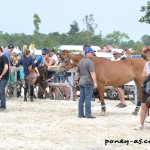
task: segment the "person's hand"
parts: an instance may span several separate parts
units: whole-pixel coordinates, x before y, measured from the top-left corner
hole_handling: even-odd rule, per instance
[[[74,83],[78,85],[78,80],[74,80]]]
[[[2,77],[0,74],[0,79],[1,81]]]
[[[10,71],[13,75],[14,71],[14,70],[10,69]]]
[[[97,83],[94,83],[94,87],[96,90],[97,86]]]
[[[47,70],[50,70],[52,67],[53,66],[48,66]]]

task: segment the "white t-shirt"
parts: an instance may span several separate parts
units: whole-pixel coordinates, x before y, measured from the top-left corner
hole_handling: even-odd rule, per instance
[[[146,68],[146,73],[149,74],[150,74],[150,61],[149,61],[145,64]]]
[[[53,64],[57,65],[59,62],[58,58],[56,54],[54,54],[51,58],[56,62]]]

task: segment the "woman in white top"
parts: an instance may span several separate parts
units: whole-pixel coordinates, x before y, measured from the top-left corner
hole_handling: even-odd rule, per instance
[[[142,130],[144,125],[145,119],[147,115],[148,109],[146,105],[146,101],[147,99],[150,95],[150,94],[145,91],[147,90],[143,90],[143,94],[141,107],[140,114],[140,123],[136,128],[135,126],[135,130]],[[150,82],[150,61],[147,61],[147,62],[144,67],[142,74],[142,78],[143,77],[147,79],[145,80],[143,85],[145,85],[149,80]],[[145,86],[144,89],[146,88]],[[148,50],[150,50],[149,48]],[[145,58],[146,60],[146,57]]]

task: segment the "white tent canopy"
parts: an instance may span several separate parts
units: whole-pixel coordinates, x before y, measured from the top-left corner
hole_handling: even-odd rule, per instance
[[[20,49],[17,47],[16,46],[13,50],[13,52],[18,53],[16,54],[22,53]]]

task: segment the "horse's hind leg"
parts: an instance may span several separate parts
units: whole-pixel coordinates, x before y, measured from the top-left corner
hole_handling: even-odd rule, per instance
[[[105,115],[106,110],[106,106],[104,100],[104,90],[105,92],[104,86],[103,88],[99,88],[98,91],[100,96],[101,106],[101,114],[104,115]]]
[[[140,84],[140,83],[135,80],[136,86],[138,97],[136,104],[136,108],[135,108],[134,112],[132,112],[133,115],[137,115],[139,111],[141,105],[142,97],[142,88]]]

